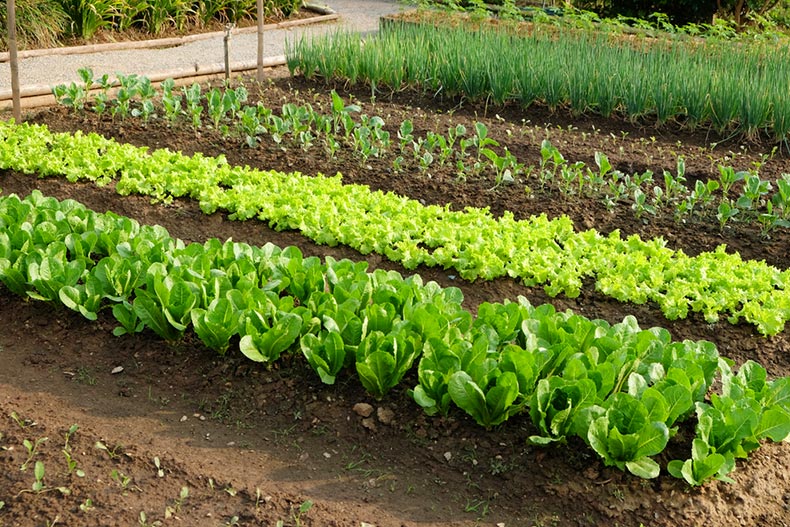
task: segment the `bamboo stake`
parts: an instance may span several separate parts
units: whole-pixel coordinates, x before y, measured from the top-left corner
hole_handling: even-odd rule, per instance
[[[231,70],[230,67],[230,46],[231,32],[235,24],[226,24],[225,29],[225,35],[223,39],[224,45],[224,53],[225,75],[226,85],[229,83]]]
[[[8,38],[10,57],[11,80],[12,88],[13,114],[14,120],[18,123],[22,121],[18,64],[17,49],[16,23],[15,18],[15,0],[7,0],[7,16]]]
[[[264,70],[263,66],[264,44],[263,40],[264,32],[264,15],[263,0],[257,0],[257,68],[256,77],[258,82],[261,83],[264,81]]]

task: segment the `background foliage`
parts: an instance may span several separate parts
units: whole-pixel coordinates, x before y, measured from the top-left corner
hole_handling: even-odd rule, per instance
[[[256,12],[256,0],[16,0],[18,42],[20,49],[50,47],[65,43],[72,39],[92,39],[100,32],[121,32],[131,30],[141,31],[155,36],[170,30],[182,31],[192,27],[204,27],[214,23],[237,23],[244,19],[254,19]],[[301,4],[301,0],[264,0],[264,9],[266,16],[289,16],[297,11]],[[0,6],[0,19],[3,29],[0,39],[0,47],[7,51],[6,16],[6,1],[1,1]]]
[[[787,8],[788,1],[784,0],[573,0],[574,7],[593,11],[605,16],[616,16],[620,15],[644,19],[657,12],[666,14],[674,24],[701,23],[711,23],[715,14],[733,21],[738,27],[742,27],[752,18],[766,16],[773,8]]]

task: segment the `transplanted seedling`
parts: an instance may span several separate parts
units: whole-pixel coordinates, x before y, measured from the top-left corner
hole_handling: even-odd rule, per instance
[[[21,465],[20,470],[25,471],[30,463],[38,452],[38,447],[49,439],[47,437],[43,437],[35,440],[36,441],[31,441],[27,439],[23,440],[23,445],[27,452],[28,456],[24,463]]]
[[[65,442],[62,451],[65,457],[67,465],[67,474],[72,474],[72,473],[81,478],[85,476],[84,470],[77,468],[77,461],[72,457],[71,453],[70,440],[79,428],[78,424],[73,424],[68,430],[65,435]]]
[[[62,451],[65,457],[67,465],[67,474],[71,474],[74,473],[77,477],[81,478],[85,477],[85,473],[82,469],[78,468],[77,461],[71,456],[71,452],[67,449],[63,449]]]
[[[36,424],[35,422],[30,420],[21,418],[16,412],[11,412],[10,418],[23,430]]]
[[[117,482],[124,492],[129,486],[132,480],[132,478],[121,472],[116,469],[113,469],[110,474],[111,479]]]
[[[138,518],[138,524],[142,527],[157,527],[162,525],[162,522],[157,520],[152,522],[153,523],[148,523],[148,519],[146,514],[144,511],[140,511]]]
[[[189,495],[189,489],[187,486],[183,486],[180,491],[179,497],[175,499],[172,506],[167,506],[165,510],[165,519],[168,519],[172,517],[176,514],[180,512],[183,503]]]
[[[117,445],[111,449],[107,445],[100,441],[97,441],[94,446],[96,449],[101,450],[106,452],[110,458],[110,459],[115,460],[119,458],[122,453],[123,448],[121,445]]]
[[[162,466],[159,458],[154,456],[153,461],[153,462],[157,471],[157,475],[159,478],[163,478],[165,474],[163,466]]]
[[[296,511],[292,511],[292,517],[296,526],[301,527],[301,517],[305,514],[313,507],[314,503],[310,500],[305,500],[299,507]]]
[[[57,490],[63,495],[71,495],[71,490],[66,487],[61,487],[47,488],[44,482],[45,472],[45,464],[41,461],[36,461],[34,468],[34,476],[35,480],[31,486],[31,489],[27,489],[20,491],[20,494],[27,492],[32,492],[38,494],[50,490]]]

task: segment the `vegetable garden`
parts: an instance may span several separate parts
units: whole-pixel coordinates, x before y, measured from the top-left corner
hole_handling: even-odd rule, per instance
[[[147,386],[150,405],[154,389],[196,405],[188,393],[200,375],[220,425],[283,427],[302,438],[279,449],[309,467],[312,458],[362,456],[344,465],[351,487],[373,493],[387,512],[370,518],[348,509],[352,497],[338,491],[340,506],[324,504],[315,489],[263,505],[250,480],[239,499],[236,521],[351,525],[417,523],[561,525],[697,525],[701,513],[723,525],[782,525],[787,512],[790,420],[790,367],[786,323],[790,316],[786,256],[790,243],[790,181],[783,96],[757,85],[784,67],[779,53],[745,47],[754,64],[717,49],[620,42],[613,53],[634,54],[616,75],[558,72],[550,60],[589,65],[594,61],[570,53],[600,46],[595,55],[606,61],[607,38],[581,35],[551,48],[564,58],[529,50],[548,62],[520,75],[502,49],[519,52],[520,37],[499,33],[452,30],[402,28],[391,23],[361,48],[352,37],[292,44],[288,66],[297,76],[258,85],[155,87],[144,77],[124,77],[114,92],[88,69],[79,71],[84,83],[54,88],[61,105],[34,115],[28,124],[0,124],[0,272],[5,310],[44,313],[97,340],[136,350],[132,362],[161,361],[163,370],[188,380]],[[741,64],[723,84],[682,59],[706,64],[711,56]],[[444,496],[448,502],[432,512],[429,498],[400,518],[398,500],[409,502],[414,491]],[[10,510],[47,491],[43,462],[32,488],[4,504]],[[447,62],[420,60],[416,50],[448,44],[462,51],[431,52]],[[684,93],[672,77],[710,83]],[[160,513],[142,503],[133,518],[141,523]],[[257,449],[262,437],[244,428],[238,437]],[[188,373],[176,358],[186,353],[202,367]],[[731,495],[738,495],[744,511],[720,510]],[[151,379],[128,371],[133,393]],[[249,401],[256,391],[276,402],[276,409]],[[228,366],[248,372],[240,382],[225,376]],[[351,407],[359,401],[378,408],[377,417]],[[237,389],[218,393],[206,378]],[[754,98],[731,85],[755,85]],[[434,481],[419,480],[426,462]],[[389,497],[376,493],[385,475]],[[26,331],[9,320],[10,336]]]

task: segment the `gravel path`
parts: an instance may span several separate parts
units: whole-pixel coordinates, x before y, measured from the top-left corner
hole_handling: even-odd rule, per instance
[[[19,64],[20,84],[24,90],[27,85],[48,86],[62,83],[79,82],[78,68],[91,67],[97,77],[105,73],[115,77],[116,73],[147,75],[203,65],[219,64],[224,62],[223,38],[219,36],[165,49],[141,49],[74,55],[57,55],[22,59]],[[326,5],[339,15],[339,20],[269,31],[264,36],[265,57],[283,56],[286,39],[295,39],[304,34],[323,34],[343,30],[350,30],[362,32],[375,31],[378,27],[379,17],[403,10],[404,6],[395,0],[327,0],[318,5]],[[252,33],[233,35],[230,42],[230,62],[255,61],[257,57],[257,35]],[[11,84],[9,62],[0,63],[0,90],[10,90]]]

